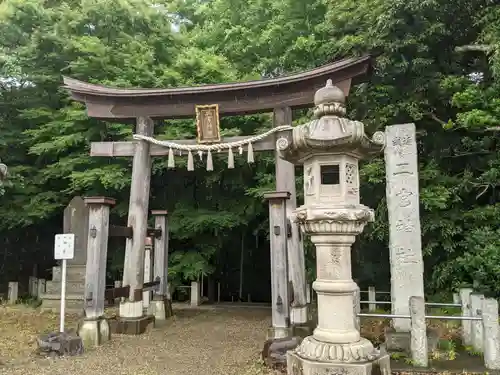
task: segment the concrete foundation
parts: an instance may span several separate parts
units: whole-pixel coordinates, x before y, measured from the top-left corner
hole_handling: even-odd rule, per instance
[[[78,334],[81,338],[85,349],[92,348],[101,345],[107,341],[111,340],[110,326],[106,318],[99,318],[97,319],[84,319],[79,325],[78,330]]]
[[[272,339],[280,339],[290,337],[294,335],[293,327],[269,327],[267,333],[267,340]]]
[[[150,324],[154,324],[155,320],[154,316],[146,316],[142,317],[136,318],[131,318],[119,317],[109,320],[110,331],[114,334],[139,335],[144,333],[147,329]]]
[[[165,321],[173,315],[171,300],[163,299],[156,299],[151,302],[151,306],[150,313],[152,315],[155,317],[155,322]]]

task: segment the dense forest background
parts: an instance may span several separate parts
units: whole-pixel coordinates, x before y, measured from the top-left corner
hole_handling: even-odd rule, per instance
[[[425,282],[429,294],[443,293],[466,283],[500,295],[500,7],[493,0],[280,0],[4,0],[0,2],[0,159],[9,166],[10,178],[0,188],[0,285],[15,279],[22,281],[36,269],[42,275],[52,266],[53,236],[62,230],[62,211],[74,195],[108,195],[120,202],[112,213],[114,223],[125,223],[131,172],[131,159],[89,158],[90,141],[131,139],[133,128],[129,125],[108,123],[87,118],[82,105],[72,102],[61,87],[63,74],[82,80],[116,86],[169,87],[259,79],[315,67],[337,59],[369,53],[374,55],[375,67],[369,80],[353,88],[349,101],[349,117],[365,122],[370,133],[396,123],[415,122],[418,129],[422,231],[426,265]],[[224,294],[239,293],[240,261],[243,252],[243,295],[250,294],[264,300],[269,288],[269,259],[267,208],[261,197],[263,192],[275,189],[273,155],[258,154],[256,165],[249,166],[242,156],[234,170],[227,170],[224,160],[215,160],[215,172],[206,172],[201,165],[190,173],[182,166],[168,171],[166,158],[154,158],[150,208],[169,209],[171,230],[171,278],[178,284],[203,275],[222,282]],[[375,285],[380,289],[389,289],[388,236],[383,158],[364,163],[362,171],[362,202],[376,209],[377,222],[367,228],[355,247],[354,274],[362,286]],[[223,135],[254,134],[272,126],[270,115],[223,118]],[[164,139],[195,138],[194,120],[159,123],[155,134]],[[110,244],[109,277],[119,274],[123,258],[123,243]],[[311,112],[295,113],[295,123],[306,121]],[[309,276],[314,275],[312,251],[307,251]]]

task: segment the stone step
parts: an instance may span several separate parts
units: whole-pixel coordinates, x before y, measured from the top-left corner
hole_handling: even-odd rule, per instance
[[[56,312],[60,311],[60,296],[52,294],[43,294],[42,297],[42,303],[40,307],[43,311],[51,311]],[[65,307],[67,312],[82,314],[84,305],[82,297],[77,295],[67,295],[65,303]]]
[[[66,284],[66,290],[67,294],[74,294],[83,296],[85,289],[85,283],[81,281],[68,281]],[[61,291],[61,282],[47,281],[46,284],[46,294],[51,294],[60,295]]]
[[[81,281],[85,280],[85,276],[86,268],[85,266],[68,266],[67,269],[66,280],[69,281]],[[52,281],[61,281],[61,268],[60,266],[56,266],[52,268]]]

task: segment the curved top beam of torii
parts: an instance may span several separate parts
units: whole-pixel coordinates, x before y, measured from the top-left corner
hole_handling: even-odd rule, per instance
[[[73,99],[85,103],[88,115],[92,117],[121,122],[143,116],[155,119],[170,119],[195,117],[195,105],[218,103],[220,114],[224,116],[267,112],[280,107],[302,108],[312,106],[314,94],[329,79],[348,96],[352,79],[365,75],[369,70],[371,63],[371,57],[368,55],[357,58],[347,58],[310,70],[280,77],[246,82],[217,84],[164,89],[136,89],[115,88],[83,82],[64,76],[64,87],[70,91]]]

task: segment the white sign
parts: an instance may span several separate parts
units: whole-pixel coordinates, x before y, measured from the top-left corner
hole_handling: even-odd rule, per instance
[[[73,259],[74,257],[75,240],[75,236],[72,232],[68,234],[58,234],[55,236],[54,257],[57,260],[64,260]]]

